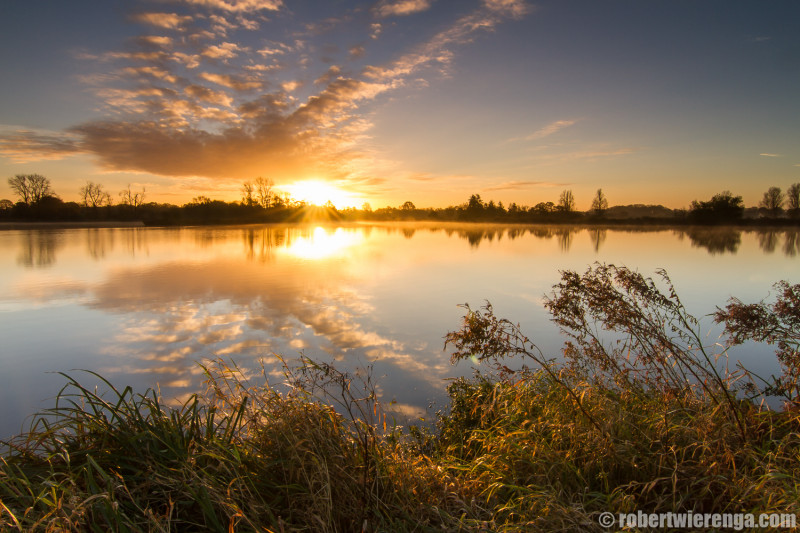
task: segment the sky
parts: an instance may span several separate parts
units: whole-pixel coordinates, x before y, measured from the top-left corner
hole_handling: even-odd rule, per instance
[[[80,187],[90,180],[114,195],[128,185],[146,190],[146,200],[182,204],[200,195],[231,201],[240,199],[242,183],[263,176],[285,190],[308,180],[342,192],[352,205],[396,206],[411,200],[418,208],[463,204],[471,195],[524,206],[558,199],[561,190],[572,189],[578,209],[588,209],[596,189],[602,188],[611,205],[659,204],[678,209],[726,190],[743,196],[746,206],[756,205],[768,187],[800,183],[800,2],[793,0],[183,0],[0,0],[0,198],[15,199],[6,179],[18,174],[44,174],[64,201],[78,201]]]

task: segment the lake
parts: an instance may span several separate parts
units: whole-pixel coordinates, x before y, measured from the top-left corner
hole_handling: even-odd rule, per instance
[[[203,373],[197,362],[222,357],[254,370],[262,362],[275,381],[281,379],[276,354],[295,359],[300,353],[350,370],[371,365],[383,401],[395,401],[397,416],[415,418],[446,405],[445,387],[452,378],[473,373],[469,363],[451,367],[442,342],[447,331],[458,329],[465,302],[475,308],[490,300],[498,315],[520,323],[526,334],[548,354],[558,355],[563,339],[541,304],[565,268],[582,272],[596,261],[623,265],[652,276],[659,267],[666,269],[689,312],[701,318],[734,296],[750,303],[768,296],[775,281],[800,282],[800,235],[797,229],[671,228],[612,228],[413,223],[361,224],[336,226],[282,225],[225,227],[0,230],[0,439],[25,430],[29,415],[50,404],[66,380],[56,372],[68,372],[87,386],[98,381],[76,369],[97,371],[120,388],[130,384],[137,391],[158,386],[164,399],[175,403],[202,389]],[[761,373],[776,372],[777,366],[770,348],[746,346],[730,354]],[[719,330],[706,317],[701,326],[711,345],[718,340]]]

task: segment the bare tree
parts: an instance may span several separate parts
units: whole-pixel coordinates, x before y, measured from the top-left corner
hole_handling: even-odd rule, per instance
[[[9,185],[22,202],[28,205],[37,205],[43,198],[53,195],[49,179],[39,174],[34,174],[24,175],[20,174],[8,179]]]
[[[595,197],[592,202],[591,209],[598,215],[602,215],[604,211],[608,209],[608,203],[607,198],[602,191],[602,189],[598,189]]]
[[[248,206],[252,206],[256,205],[254,193],[255,193],[255,189],[252,183],[248,181],[249,182],[244,182],[241,190],[242,192],[242,204]]]
[[[28,179],[31,195],[31,203],[34,205],[39,204],[45,197],[54,196],[49,179],[39,174],[28,175]]]
[[[112,201],[111,195],[107,192],[103,190],[103,185],[88,181],[87,181],[85,186],[81,187],[79,191],[84,206],[95,208],[104,205],[111,205]]]
[[[770,187],[764,194],[762,201],[760,203],[760,207],[766,208],[768,210],[773,214],[777,214],[783,206],[785,196],[779,187]]]
[[[575,202],[573,194],[571,190],[564,190],[561,194],[559,200],[558,207],[560,211],[566,212],[570,212],[574,211],[575,207]]]
[[[130,206],[134,211],[143,204],[145,196],[145,187],[142,188],[141,192],[133,192],[129,183],[127,188],[120,192],[119,195],[121,199],[121,204]]]
[[[28,204],[30,203],[30,192],[27,177],[26,175],[17,175],[7,180],[10,187],[23,203]]]
[[[800,183],[793,183],[788,189],[786,194],[786,198],[787,208],[791,210],[796,210],[800,209]]]
[[[274,184],[273,180],[269,178],[266,179],[259,176],[255,181],[255,194],[257,203],[266,209],[271,207],[273,193],[272,191]]]

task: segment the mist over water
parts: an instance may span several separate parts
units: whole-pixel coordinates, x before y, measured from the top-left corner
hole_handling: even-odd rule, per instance
[[[440,407],[446,403],[445,388],[450,379],[473,372],[469,365],[451,366],[443,345],[444,334],[458,327],[465,302],[476,308],[490,300],[497,314],[522,324],[523,331],[549,355],[558,356],[563,340],[541,305],[565,268],[582,272],[596,261],[624,265],[650,276],[664,267],[690,313],[703,318],[734,295],[747,303],[767,297],[775,281],[797,282],[800,240],[795,229],[677,228],[621,228],[390,223],[335,226],[285,225],[231,227],[8,230],[0,234],[0,439],[22,431],[26,417],[49,405],[66,380],[56,372],[67,372],[89,385],[97,380],[74,369],[97,371],[120,388],[130,384],[137,392],[157,386],[166,401],[177,402],[202,389],[203,373],[197,362],[223,356],[252,371],[256,383],[262,362],[271,382],[281,380],[276,353],[291,359],[303,354],[350,370],[371,365],[383,400],[393,401],[398,418],[423,416],[432,401]],[[778,368],[768,347],[744,346],[730,354],[763,375]],[[701,322],[710,344],[718,340],[719,331],[707,317]]]

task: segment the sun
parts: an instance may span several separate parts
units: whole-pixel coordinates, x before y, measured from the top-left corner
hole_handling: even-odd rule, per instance
[[[348,192],[321,180],[306,180],[287,185],[283,187],[293,198],[313,205],[322,206],[330,201],[336,208],[340,208],[354,207],[358,205],[360,199]]]

